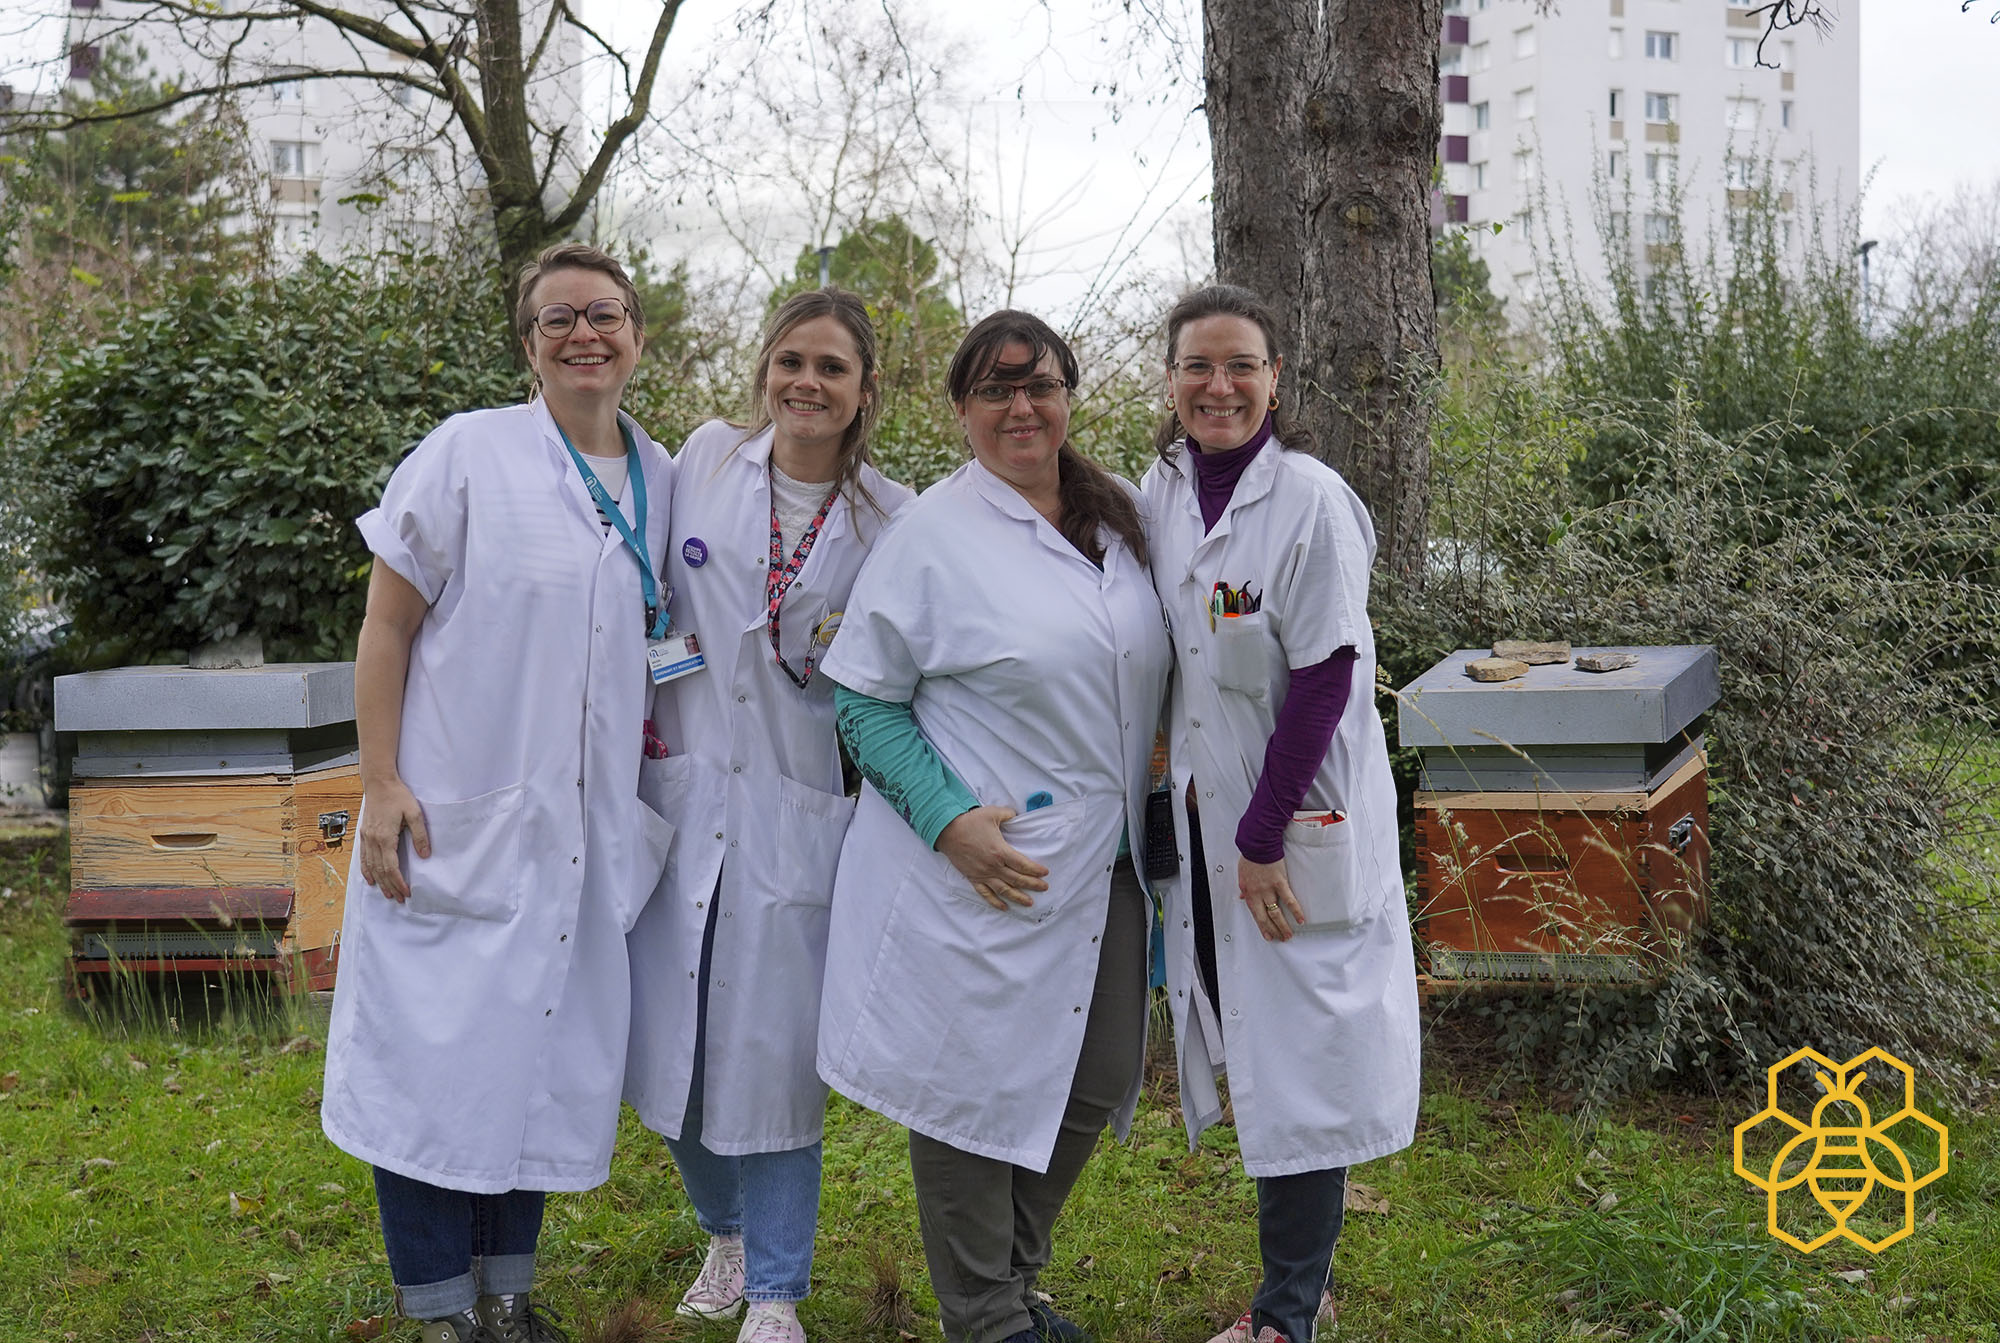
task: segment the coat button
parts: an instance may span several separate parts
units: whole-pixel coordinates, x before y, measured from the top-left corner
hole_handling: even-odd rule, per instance
[[[1218,874],[1224,873],[1224,867],[1219,864],[1215,866],[1214,871]]]
[[[603,628],[601,624],[594,625],[594,632],[598,633],[602,633]]]
[[[1073,1006],[1073,1014],[1078,1013],[1082,1010],[1080,1006]]]
[[[1097,944],[1099,941],[1099,936],[1093,936],[1091,939],[1092,944]]]
[[[1191,727],[1198,730],[1201,726],[1200,720],[1196,719],[1191,720]]]
[[[545,1017],[552,1016],[552,1009],[547,1009],[549,1010],[545,1010]]]
[[[1131,654],[1129,649],[1123,651],[1121,656],[1126,659],[1130,659]]]
[[[1233,939],[1231,935],[1225,933],[1223,937],[1223,942],[1231,942]]]
[[[581,777],[576,780],[576,786],[581,789],[584,785],[584,781]]]
[[[740,693],[737,697],[737,701],[739,704],[747,702],[747,696]]]
[[[738,774],[742,773],[742,766],[738,765],[732,766],[732,772]]]
[[[1184,919],[1183,924],[1184,929],[1191,927],[1191,921]]]
[[[691,970],[688,975],[689,978],[692,979],[696,978],[696,972]]]
[[[574,865],[580,863],[580,856],[572,856],[572,864]]]
[[[719,841],[724,838],[723,832],[716,832],[714,838]]]
[[[1204,795],[1209,798],[1213,798],[1214,794],[1213,790],[1207,790]]]
[[[1189,651],[1191,655],[1199,655],[1199,650],[1198,646],[1190,646]]]
[[[704,908],[704,901],[695,901],[695,907],[697,910]]]
[[[567,934],[562,934],[559,939],[559,942],[567,942]]]

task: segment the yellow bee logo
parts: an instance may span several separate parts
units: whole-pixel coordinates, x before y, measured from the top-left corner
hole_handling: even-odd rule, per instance
[[[1767,1070],[1767,1107],[1734,1129],[1734,1167],[1738,1175],[1766,1193],[1768,1231],[1775,1237],[1808,1254],[1841,1236],[1875,1253],[1914,1233],[1914,1192],[1948,1173],[1948,1128],[1915,1107],[1913,1070],[1878,1047],[1839,1065],[1814,1050],[1800,1049]],[[1780,1195],[1803,1186],[1834,1224],[1809,1242],[1780,1226]],[[1807,1060],[1820,1066],[1813,1073],[1824,1093],[1806,1121],[1789,1113],[1779,1098],[1780,1079],[1787,1069]],[[1848,1225],[1880,1187],[1903,1194],[1902,1225],[1873,1241]],[[1886,1118],[1876,1121],[1859,1089],[1870,1075],[1863,1065],[1874,1063],[1882,1077],[1899,1076],[1902,1106]],[[1764,1171],[1746,1165],[1745,1141],[1773,1131],[1790,1133]],[[1908,1138],[1921,1138],[1920,1156],[1928,1156],[1935,1138],[1936,1162],[1920,1176],[1890,1130],[1911,1125]],[[1802,1165],[1787,1175],[1786,1170],[1810,1143],[1811,1151]],[[1849,1111],[1857,1122],[1836,1122],[1842,1111]]]

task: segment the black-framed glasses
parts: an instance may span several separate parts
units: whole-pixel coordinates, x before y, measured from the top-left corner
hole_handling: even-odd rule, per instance
[[[1064,395],[1069,389],[1065,382],[1051,378],[1037,378],[1024,383],[989,382],[973,387],[969,393],[972,398],[989,407],[998,408],[1011,405],[1017,393],[1025,393],[1032,404],[1039,405],[1049,404]]]
[[[1219,367],[1231,382],[1245,382],[1255,377],[1262,369],[1271,366],[1268,359],[1254,359],[1245,357],[1231,359],[1220,364],[1204,359],[1193,358],[1177,361],[1173,366],[1179,381],[1185,384],[1196,385],[1209,383]]]
[[[534,324],[541,334],[550,339],[559,339],[567,336],[573,331],[580,315],[597,332],[605,334],[616,332],[626,324],[629,310],[621,299],[603,298],[591,302],[581,312],[570,304],[556,303],[545,305],[535,313]]]

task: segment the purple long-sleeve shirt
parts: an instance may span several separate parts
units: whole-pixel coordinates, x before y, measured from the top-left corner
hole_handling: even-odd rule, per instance
[[[1358,649],[1346,645],[1320,663],[1290,671],[1286,698],[1279,710],[1256,788],[1236,831],[1236,847],[1253,862],[1268,863],[1283,859],[1283,829],[1302,803],[1328,751],[1351,692]],[[1211,530],[1224,511],[1244,470],[1272,438],[1273,422],[1270,414],[1250,441],[1231,451],[1204,450],[1190,438],[1198,504],[1206,530]]]

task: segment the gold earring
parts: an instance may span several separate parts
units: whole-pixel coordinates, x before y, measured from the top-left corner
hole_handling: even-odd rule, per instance
[[[1278,397],[1274,389],[1270,397],[1268,408],[1274,411],[1278,408],[1279,402]]]

